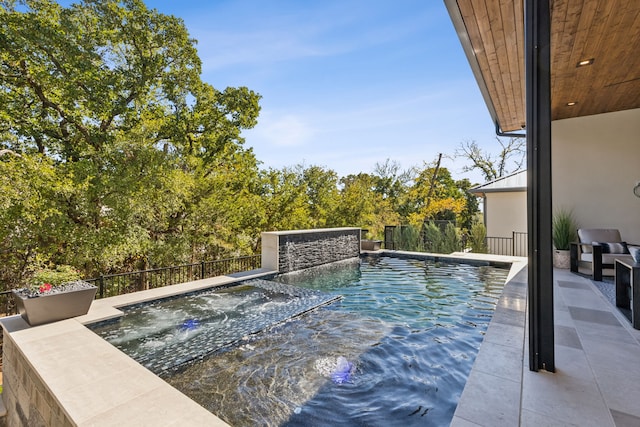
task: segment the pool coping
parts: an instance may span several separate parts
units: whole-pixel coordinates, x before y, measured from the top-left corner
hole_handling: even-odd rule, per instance
[[[226,423],[196,403],[87,328],[86,324],[112,319],[121,315],[119,307],[230,284],[236,282],[273,275],[276,271],[262,270],[217,277],[102,299],[94,301],[87,315],[31,328],[19,315],[4,318],[0,321],[5,333],[4,346],[5,381],[2,399],[7,408],[20,408],[8,413],[7,425],[29,425],[36,420],[46,425],[108,426],[119,425],[152,426],[226,426]]]
[[[154,374],[85,327],[86,324],[109,320],[120,316],[122,312],[119,308],[130,305],[276,274],[276,271],[262,269],[249,272],[212,278],[112,297],[94,301],[87,315],[46,325],[31,327],[19,316],[11,316],[0,321],[10,340],[5,340],[5,360],[10,363],[18,352],[21,365],[13,373],[7,372],[7,384],[20,384],[18,376],[29,376],[23,388],[8,386],[1,395],[8,408],[15,407],[17,401],[23,402],[22,424],[34,411],[51,420],[56,415],[77,426],[156,425],[226,426],[226,423],[172,387]],[[484,341],[503,338],[494,333],[496,317],[508,316],[510,310],[521,314],[523,320],[526,307],[526,274],[523,281],[521,277],[527,258],[465,253],[456,253],[449,255],[382,250],[374,252],[379,255],[455,261],[481,264],[494,263],[511,265],[506,284]],[[464,420],[465,403],[478,387],[482,371],[479,361],[485,358],[482,345],[453,420]],[[521,361],[525,338],[514,341],[514,351],[519,351]],[[520,288],[524,288],[524,296],[520,297]]]
[[[427,259],[445,259],[463,262],[474,262],[496,264],[511,264],[510,269],[503,289],[464,388],[458,401],[457,407],[450,425],[454,427],[489,426],[516,426],[521,424],[522,380],[525,354],[527,298],[527,275],[528,257],[517,257],[457,252],[449,255],[433,254],[420,254]],[[414,256],[416,253],[401,253],[405,256]],[[385,251],[393,255],[398,251]]]

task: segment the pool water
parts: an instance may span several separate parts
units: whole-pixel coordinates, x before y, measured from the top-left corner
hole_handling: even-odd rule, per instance
[[[226,347],[197,363],[188,364],[166,376],[166,381],[233,426],[275,425],[290,426],[338,426],[369,425],[374,426],[449,425],[459,398],[507,277],[508,269],[445,262],[372,256],[363,258],[357,262],[344,262],[278,277],[274,280],[326,294],[344,296],[341,300],[284,323],[279,323],[263,333],[245,336],[232,347]]]
[[[116,320],[90,325],[92,330],[150,370],[161,376],[169,375],[171,371],[193,361],[198,360],[227,346],[232,345],[251,335],[288,320],[320,306],[336,300],[339,296],[270,281],[256,279],[234,286],[209,290],[126,307],[124,316]]]

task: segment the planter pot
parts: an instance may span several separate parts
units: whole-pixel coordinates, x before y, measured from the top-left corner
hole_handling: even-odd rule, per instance
[[[73,289],[60,292],[53,292],[30,297],[21,290],[12,290],[18,311],[22,318],[31,326],[35,326],[83,315],[87,313],[94,298],[97,291],[97,287],[84,282],[76,282]]]
[[[569,269],[570,265],[570,250],[560,250],[554,249],[553,258],[553,267],[560,269]]]
[[[361,240],[361,250],[374,251],[380,250],[381,248],[382,241],[380,240]]]

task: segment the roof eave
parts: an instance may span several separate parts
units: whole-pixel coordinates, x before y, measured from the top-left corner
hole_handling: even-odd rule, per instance
[[[496,111],[487,87],[471,42],[458,5],[457,0],[444,0],[445,5],[452,20],[453,24],[473,73],[492,120],[496,127],[496,133],[503,132],[499,122]]]

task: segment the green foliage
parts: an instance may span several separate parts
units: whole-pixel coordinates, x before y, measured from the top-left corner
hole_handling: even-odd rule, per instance
[[[459,231],[452,223],[448,223],[443,230],[438,225],[433,222],[424,222],[420,228],[410,225],[405,225],[397,226],[394,230],[393,239],[397,250],[416,251],[435,253],[451,253],[461,250],[461,244]]]
[[[464,228],[468,228],[474,215],[478,210],[478,203],[476,197],[469,194],[467,190],[472,186],[467,179],[456,181],[452,178],[448,169],[444,167],[437,167],[437,163],[431,164],[424,163],[424,169],[418,171],[413,184],[408,191],[407,200],[405,207],[406,217],[409,223],[418,226],[425,221],[436,220],[454,221]]]
[[[396,243],[397,249],[407,251],[420,251],[424,250],[419,230],[415,227],[411,225],[403,225],[395,228],[394,233],[394,240]]]
[[[423,222],[422,231],[425,251],[433,253],[440,253],[441,251],[443,237],[440,228],[436,224],[432,222],[424,223]]]
[[[475,253],[487,253],[488,251],[486,240],[487,235],[486,228],[482,223],[476,221],[471,228],[469,235],[469,243],[471,247],[471,251]]]
[[[569,250],[570,246],[570,243],[576,241],[577,237],[577,228],[571,212],[563,209],[556,211],[552,221],[552,235],[554,247],[559,250]]]
[[[463,225],[478,209],[466,192],[470,183],[454,181],[445,167],[436,175],[434,165],[404,170],[390,160],[376,165],[374,172],[339,178],[333,170],[316,165],[260,170],[253,151],[244,147],[243,131],[257,125],[260,96],[245,87],[217,89],[200,80],[201,63],[193,40],[180,19],[148,9],[141,0],[84,0],[65,8],[50,0],[0,1],[0,264],[0,283],[14,288],[28,284],[36,265],[71,265],[85,278],[113,272],[156,267],[254,253],[260,250],[260,232],[273,230],[351,226],[366,228],[371,238],[382,239],[385,224],[412,223],[400,236],[411,250],[441,250],[441,236],[431,229],[422,230],[424,219],[453,219]]]
[[[59,286],[65,283],[77,280],[81,278],[78,270],[71,266],[67,265],[59,265],[53,268],[49,267],[40,269],[35,271],[30,281],[32,287],[38,287],[46,283],[47,283],[53,286]]]
[[[465,202],[463,210],[460,213],[457,218],[457,225],[463,230],[470,231],[474,224],[476,215],[479,211],[479,199],[476,195],[469,192],[468,190],[472,188],[473,186],[469,180],[465,178],[465,179],[455,182],[460,191],[464,196]]]
[[[445,228],[444,232],[442,236],[442,241],[440,249],[440,252],[445,253],[452,253],[461,250],[461,242],[459,234],[457,229],[452,223],[448,223]]]
[[[259,95],[243,87],[219,91],[200,80],[200,59],[182,21],[146,8],[142,1],[86,1],[64,8],[51,1],[2,2],[0,36],[0,116],[3,120],[0,147],[5,154],[0,159],[2,176],[0,256],[8,269],[6,280],[19,284],[25,281],[29,266],[43,261],[55,264],[70,264],[82,270],[84,276],[127,269],[171,264],[253,251],[255,238],[248,238],[243,229],[255,219],[250,207],[258,173],[257,162],[252,152],[242,147],[241,131],[256,125]]]
[[[361,173],[357,175],[350,175],[340,180],[341,189],[339,199],[333,214],[333,226],[359,226],[368,230],[373,239],[382,239],[385,225],[397,223],[400,217],[391,201],[375,191],[376,177],[369,174]]]

